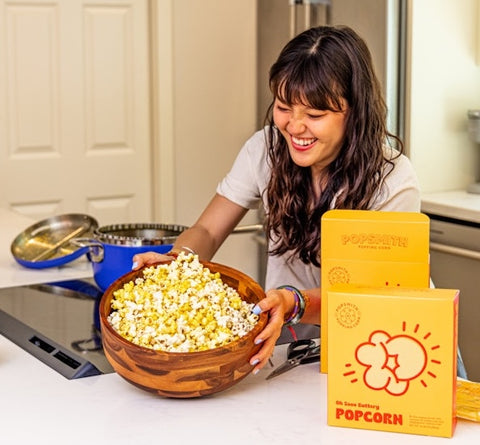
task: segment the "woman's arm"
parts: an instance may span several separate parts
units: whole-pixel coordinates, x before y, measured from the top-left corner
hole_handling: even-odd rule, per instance
[[[240,221],[248,210],[234,203],[221,195],[216,194],[202,213],[194,225],[187,229],[178,236],[171,251],[173,252],[186,251],[193,251],[203,260],[210,260],[218,249]],[[168,253],[164,255],[152,252],[142,253],[133,256],[134,268],[164,260],[168,257]]]
[[[248,210],[234,203],[228,199],[218,194],[216,194],[194,224],[180,235],[175,242],[172,250],[179,249],[183,247],[187,247],[192,250],[203,260],[210,260],[226,239],[231,233],[244,216]]]

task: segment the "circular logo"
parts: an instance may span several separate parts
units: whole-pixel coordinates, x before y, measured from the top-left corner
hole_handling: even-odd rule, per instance
[[[328,279],[331,285],[332,284],[345,283],[349,283],[350,279],[350,277],[347,269],[337,266],[338,267],[333,267],[328,273]]]
[[[352,328],[356,327],[359,323],[360,319],[360,312],[359,307],[352,303],[346,302],[341,304],[336,308],[335,313],[336,318],[338,323],[342,326],[346,328]]]

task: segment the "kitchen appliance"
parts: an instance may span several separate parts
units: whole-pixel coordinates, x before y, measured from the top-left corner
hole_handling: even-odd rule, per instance
[[[480,382],[480,355],[479,351],[480,335],[480,223],[428,213],[430,220],[430,261],[432,281],[436,287],[460,289],[458,328],[458,343],[469,380]]]
[[[56,371],[69,379],[74,379],[113,372],[113,369],[105,357],[101,344],[99,314],[98,307],[102,294],[89,278],[85,280],[71,280],[52,283],[20,286],[0,289],[0,333]]]

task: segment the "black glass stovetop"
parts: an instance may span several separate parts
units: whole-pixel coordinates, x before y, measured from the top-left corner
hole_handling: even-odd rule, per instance
[[[25,350],[67,378],[72,379],[114,372],[102,350],[98,307],[102,293],[90,279],[85,280],[73,280],[42,284],[20,286],[0,289],[0,333]]]

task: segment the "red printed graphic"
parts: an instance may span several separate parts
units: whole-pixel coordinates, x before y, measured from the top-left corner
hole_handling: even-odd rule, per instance
[[[411,335],[404,334],[392,335],[382,330],[376,330],[371,333],[367,341],[359,344],[355,351],[355,358],[358,363],[366,368],[363,373],[363,383],[372,390],[384,390],[394,396],[400,396],[406,393],[412,381],[419,378],[425,371],[429,362],[435,365],[441,364],[438,360],[428,358],[427,348],[423,343],[430,337],[431,333],[427,333],[420,341]],[[351,363],[346,363],[347,369],[343,376],[352,378],[351,383],[359,381],[355,376],[356,372],[353,368]],[[439,348],[439,344],[429,348],[432,353]],[[436,378],[435,372],[427,371],[429,377]],[[422,378],[419,382],[426,388],[427,384]],[[419,326],[415,325],[414,334],[418,332]],[[407,323],[403,322],[403,332]]]

